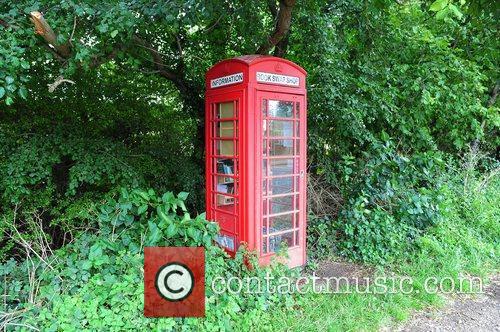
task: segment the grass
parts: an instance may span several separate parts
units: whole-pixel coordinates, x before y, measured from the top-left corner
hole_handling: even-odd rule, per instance
[[[441,307],[447,302],[443,293],[431,294],[424,291],[424,282],[428,277],[445,278],[451,277],[457,286],[463,276],[478,276],[487,280],[488,275],[498,273],[499,269],[500,237],[500,178],[494,175],[486,186],[482,181],[473,181],[460,186],[450,186],[446,194],[448,208],[443,221],[428,231],[417,243],[417,248],[409,259],[387,268],[385,273],[394,273],[400,276],[412,277],[414,289],[421,291],[408,294],[307,294],[298,299],[294,309],[280,309],[269,312],[260,322],[262,330],[296,331],[366,331],[377,330],[383,327],[394,327],[408,319],[414,311],[432,307]],[[471,290],[471,285],[465,284],[465,291]]]

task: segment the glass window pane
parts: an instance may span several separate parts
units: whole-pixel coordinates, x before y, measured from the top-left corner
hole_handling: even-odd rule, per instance
[[[275,176],[278,175],[286,175],[293,174],[294,167],[293,169],[294,164],[293,159],[289,158],[290,159],[274,159],[270,160],[270,171],[271,175]]]
[[[235,189],[236,191],[234,178],[221,176],[216,176],[216,182],[215,180],[216,186],[216,190],[217,192],[222,193],[235,194]]]
[[[216,168],[215,172],[219,174],[224,174],[233,175],[235,167],[234,166],[234,160],[232,159],[218,158],[216,158]]]
[[[294,228],[293,227],[293,216],[292,214],[288,214],[286,215],[271,217],[269,219],[269,232],[270,234],[290,229]]]
[[[289,247],[294,245],[293,244],[293,232],[288,232],[290,233],[281,234],[279,235],[269,236],[269,252],[276,252],[280,247],[280,245],[284,245]]]
[[[220,121],[222,122],[217,122],[216,138],[217,137],[227,137],[225,138],[237,136],[235,135],[234,134],[234,122],[232,121]]]
[[[292,193],[293,191],[293,177],[286,177],[282,178],[273,178],[269,180],[270,184],[268,195],[276,195],[281,194]]]
[[[265,159],[264,158],[262,165],[262,176],[267,176],[267,167],[268,161]]]
[[[269,99],[268,106],[268,117],[285,117],[289,118],[293,117],[293,102],[286,101],[270,100]]]
[[[217,194],[216,197],[217,207],[232,206],[234,205],[234,198],[232,197],[220,194]],[[233,212],[232,210],[231,212]]]
[[[262,241],[262,251],[263,253],[267,253],[268,252],[267,249],[267,242],[268,238],[266,237],[264,237]]]
[[[220,245],[227,248],[232,251],[235,251],[235,240],[233,236],[223,235],[220,234],[216,236],[215,241]]]
[[[271,198],[269,199],[270,209],[270,213],[272,214],[276,214],[291,211],[293,210],[293,206],[294,196],[288,196],[284,197],[277,197]]]
[[[235,151],[234,150],[234,142],[229,140],[217,140],[215,141],[216,147],[216,154],[218,155],[233,156]]]
[[[234,104],[231,100],[231,102],[220,103],[218,104],[217,117],[220,118],[233,118],[235,117],[234,110]]]
[[[293,238],[293,232],[289,232],[281,235],[281,240],[282,244],[284,242],[286,246],[290,247],[294,245]]]
[[[270,151],[269,151],[271,156],[292,156],[294,155],[293,148],[293,140],[270,140]]]
[[[270,120],[268,120],[269,124],[269,136],[280,137],[293,137],[293,132],[294,122],[292,121]]]
[[[262,234],[265,235],[267,234],[267,229],[268,219],[269,219],[268,217],[264,217],[263,219]]]

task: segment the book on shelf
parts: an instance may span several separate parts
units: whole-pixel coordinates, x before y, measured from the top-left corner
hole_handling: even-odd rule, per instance
[[[228,159],[226,160],[222,160],[217,162],[217,173],[222,174],[233,174],[233,161]]]
[[[217,192],[224,193],[234,194],[234,184],[233,182],[230,182],[226,183],[221,183],[217,185]]]

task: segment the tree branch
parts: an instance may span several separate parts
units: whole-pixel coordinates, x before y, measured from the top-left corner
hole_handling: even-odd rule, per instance
[[[280,7],[276,17],[276,22],[275,27],[273,33],[269,36],[268,40],[261,45],[257,51],[258,54],[268,54],[270,50],[278,44],[288,33],[290,29],[291,23],[292,14],[292,10],[295,6],[296,0],[280,0]]]
[[[290,32],[288,32],[285,36],[285,37],[281,39],[279,43],[276,45],[274,50],[273,55],[277,57],[284,57],[285,53],[286,54],[289,42]]]
[[[112,51],[108,54],[102,57],[94,57],[91,62],[90,65],[91,68],[95,68],[113,59],[117,56],[118,52],[126,48],[122,45],[118,45],[116,48],[112,49]]]
[[[5,21],[1,19],[0,20],[0,25],[4,27],[4,28],[8,28],[9,26],[9,24]]]
[[[45,43],[43,45],[44,49],[45,48],[52,54],[53,54],[55,58],[61,62],[65,62],[68,60],[64,58],[56,51],[56,50],[49,45]]]
[[[276,4],[276,0],[268,0],[267,2],[269,11],[270,11],[274,19],[276,19],[278,12]]]
[[[63,83],[66,83],[75,84],[75,82],[71,80],[66,79],[61,75],[56,78],[56,79],[52,84],[48,84],[48,89],[50,93],[54,92],[57,88],[57,87]]]
[[[499,92],[500,86],[500,81],[497,81],[494,87],[491,89],[490,93],[490,97],[488,98],[487,107],[490,107],[494,105],[496,101]]]
[[[52,46],[57,53],[64,58],[70,57],[71,53],[70,48],[68,44],[59,44],[57,41],[57,35],[46,21],[41,13],[36,11],[30,12],[30,19],[34,24],[36,33],[41,35],[50,46]]]
[[[166,67],[163,60],[161,53],[155,48],[146,41],[138,36],[134,36],[133,39],[138,45],[148,50],[152,58],[154,67],[158,72],[162,76],[170,80],[175,82],[179,80],[178,74],[171,70]]]

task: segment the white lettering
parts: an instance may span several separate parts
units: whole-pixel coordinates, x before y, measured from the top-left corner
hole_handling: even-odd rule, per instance
[[[235,84],[243,82],[243,73],[237,73],[235,74],[234,74],[217,78],[210,81],[210,87],[213,88],[221,87],[223,86]]]

